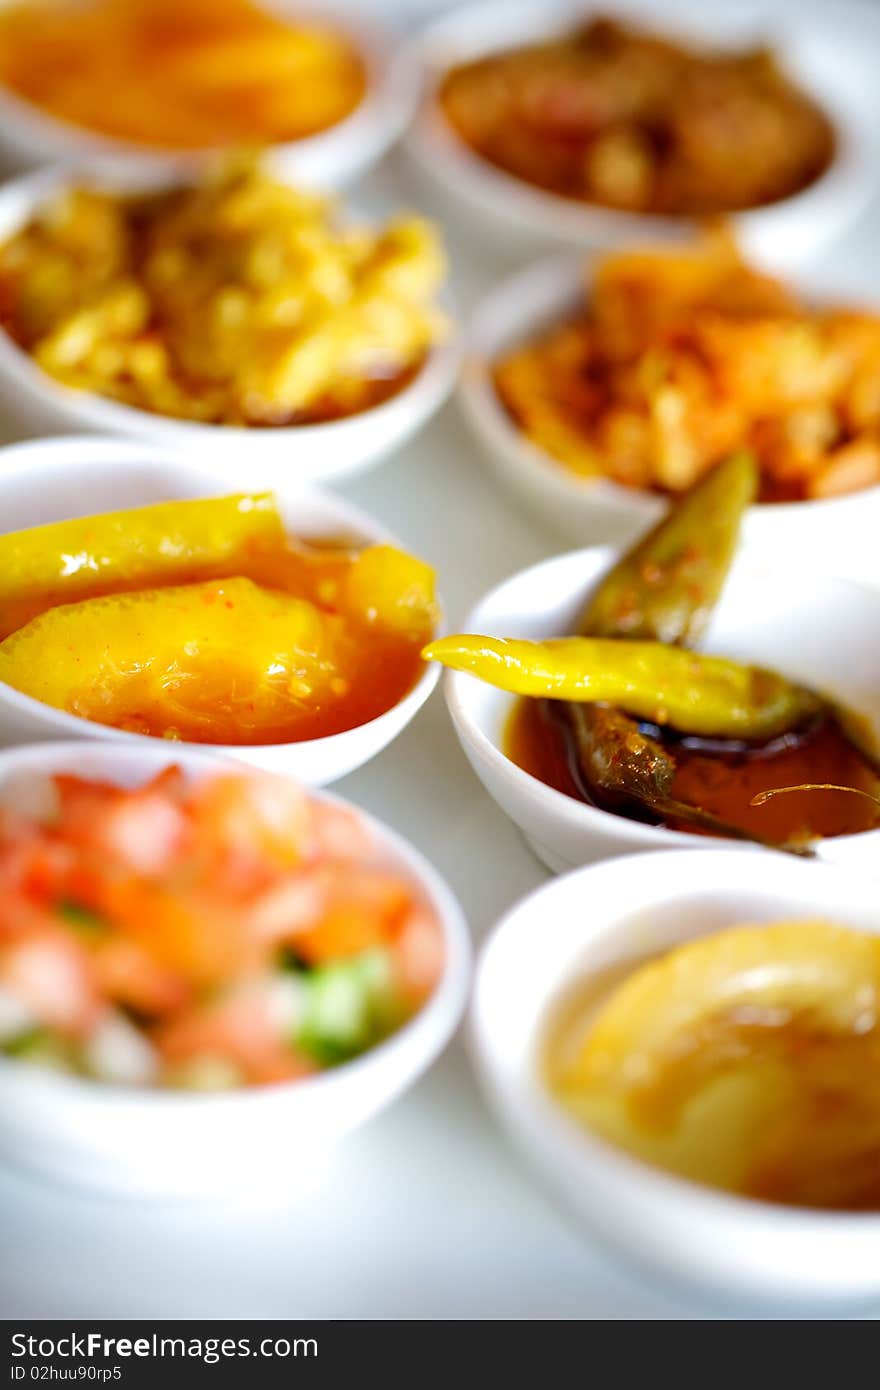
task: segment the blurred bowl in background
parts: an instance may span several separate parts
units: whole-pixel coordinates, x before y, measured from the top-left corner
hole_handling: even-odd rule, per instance
[[[539,261],[505,279],[479,304],[465,332],[464,363],[458,391],[459,404],[495,477],[533,515],[538,515],[568,540],[582,544],[629,544],[663,516],[668,504],[661,495],[603,479],[585,478],[540,448],[519,428],[506,409],[492,381],[492,365],[501,356],[571,316],[583,304],[588,275],[583,258],[559,257]],[[876,582],[876,538],[880,525],[880,485],[825,499],[755,504],[745,514],[743,536],[750,546],[777,560],[816,557],[824,568],[868,582]],[[808,297],[832,298],[834,288],[805,273],[796,284]],[[842,302],[854,300],[851,292],[841,296]]]
[[[412,116],[418,93],[418,72],[390,30],[374,15],[365,15],[360,5],[339,3],[309,4],[307,0],[285,0],[265,6],[278,14],[332,25],[352,41],[366,66],[366,93],[351,115],[313,136],[269,147],[268,155],[274,173],[287,179],[320,189],[340,188],[366,171],[394,144]],[[63,121],[0,85],[0,161],[10,172],[50,162],[90,162],[111,177],[127,178],[139,171],[168,177],[192,171],[207,157],[216,157],[217,151],[180,151],[121,140]]]
[[[782,269],[808,256],[852,225],[880,187],[875,151],[880,105],[867,56],[876,46],[876,34],[862,31],[874,21],[856,6],[825,8],[816,0],[771,10],[759,0],[718,0],[702,7],[691,0],[671,0],[659,10],[652,0],[625,0],[612,4],[551,0],[538,6],[526,0],[490,0],[461,7],[426,26],[412,45],[411,56],[424,73],[421,106],[404,142],[411,165],[418,178],[488,244],[496,237],[504,247],[516,242],[523,255],[555,247],[607,248],[625,243],[677,239],[689,223],[685,218],[640,214],[579,202],[540,189],[499,169],[470,149],[448,123],[435,97],[440,79],[451,67],[500,51],[560,36],[591,17],[604,16],[641,25],[671,38],[721,47],[742,43],[769,43],[789,75],[825,109],[837,133],[836,155],[826,172],[801,192],[761,207],[732,214],[730,220],[744,251]]]
[[[348,478],[375,465],[404,444],[441,406],[453,387],[460,357],[454,323],[448,337],[432,347],[410,380],[381,404],[348,416],[320,423],[257,428],[205,423],[156,414],[92,392],[68,387],[46,372],[0,328],[0,407],[18,434],[28,437],[84,431],[97,431],[136,438],[181,451],[209,453],[218,483],[240,478],[242,465],[260,467],[264,481],[280,487]],[[134,194],[160,190],[178,182],[177,177],[129,169],[125,175],[104,175],[91,165],[78,171],[60,168],[39,171],[0,186],[0,243],[14,235],[47,201],[83,179],[91,186],[115,193]]]

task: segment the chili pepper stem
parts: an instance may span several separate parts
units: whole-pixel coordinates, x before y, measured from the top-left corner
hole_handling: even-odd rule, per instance
[[[862,797],[880,807],[880,797],[863,789],[830,783],[804,783],[765,790],[755,795],[748,804],[753,807],[759,807],[775,797],[789,793],[808,792],[823,790],[848,793]]]

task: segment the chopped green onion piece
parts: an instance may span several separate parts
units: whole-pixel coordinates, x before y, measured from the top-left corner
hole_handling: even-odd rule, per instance
[[[305,994],[303,1014],[296,1038],[297,1045],[324,1065],[340,1063],[363,1052],[389,1034],[402,1020],[402,1010],[395,986],[390,954],[382,948],[376,948],[351,958],[316,968],[304,977]]]
[[[63,919],[85,934],[90,936],[101,933],[105,929],[106,924],[101,917],[90,909],[78,903],[74,900],[63,900],[57,904],[57,911]]]

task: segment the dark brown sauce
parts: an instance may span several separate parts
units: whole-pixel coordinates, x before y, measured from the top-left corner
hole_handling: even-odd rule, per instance
[[[684,739],[670,731],[643,725],[674,753],[678,771],[671,791],[676,798],[710,812],[731,825],[772,840],[826,838],[865,831],[880,826],[880,809],[865,799],[838,792],[790,793],[756,807],[749,804],[757,794],[777,787],[828,781],[880,795],[880,772],[854,744],[831,714],[804,730],[759,747],[730,742]],[[516,703],[504,734],[504,750],[517,765],[546,784],[578,800],[652,824],[668,824],[668,828],[693,830],[673,820],[667,822],[636,805],[601,801],[589,791],[582,778],[564,703],[557,701],[524,699]]]

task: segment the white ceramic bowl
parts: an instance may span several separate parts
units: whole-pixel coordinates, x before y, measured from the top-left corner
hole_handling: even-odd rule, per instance
[[[84,436],[20,444],[0,451],[0,530],[7,531],[171,499],[223,495],[225,491],[249,491],[272,487],[257,467],[248,468],[244,460],[237,476],[217,480],[210,455],[194,462],[147,444]],[[404,729],[431,693],[439,673],[427,667],[412,689],[395,706],[371,721],[341,733],[306,741],[263,745],[216,745],[174,744],[181,752],[213,750],[216,754],[293,776],[307,785],[318,786],[335,781],[374,757]],[[36,740],[84,738],[107,740],[133,748],[152,746],[155,741],[147,736],[118,730],[57,710],[0,682],[0,743],[28,743]],[[288,487],[275,488],[283,521],[292,534],[306,538],[349,538],[356,544],[395,539],[361,512],[330,493]]]
[[[839,235],[866,207],[878,185],[874,133],[878,112],[876,85],[868,56],[878,42],[874,19],[854,4],[835,5],[833,14],[818,3],[776,4],[771,14],[763,0],[718,0],[702,7],[689,0],[667,0],[660,12],[654,0],[615,0],[612,16],[692,42],[721,46],[769,42],[791,76],[818,99],[834,123],[838,139],[837,153],[828,171],[806,190],[762,208],[735,214],[731,220],[745,248],[784,268]],[[547,0],[538,6],[527,0],[492,0],[459,8],[427,26],[413,46],[413,58],[423,69],[423,98],[405,145],[415,172],[487,240],[501,235],[500,245],[606,247],[630,240],[670,239],[680,235],[686,219],[644,215],[581,204],[531,186],[493,166],[470,149],[446,121],[435,95],[440,78],[451,66],[567,32],[593,13],[607,15],[610,7],[576,0]]]
[[[138,438],[179,450],[210,452],[218,480],[239,476],[243,468],[257,464],[278,485],[333,481],[364,471],[398,448],[435,413],[450,392],[457,372],[459,352],[455,331],[431,350],[410,382],[380,405],[349,417],[319,424],[256,428],[208,424],[158,415],[91,392],[66,387],[44,371],[0,328],[0,409],[19,437],[95,430]],[[53,195],[78,182],[125,193],[138,193],[167,186],[176,180],[136,169],[106,177],[91,164],[78,170],[59,168],[38,171],[0,186],[0,243],[10,237]]]
[[[867,716],[876,735],[880,736],[880,651],[872,638],[880,623],[880,593],[810,571],[773,569],[746,548],[735,561],[703,647],[709,651],[776,669],[839,700],[844,707]],[[447,672],[444,681],[447,703],[465,754],[485,787],[522,831],[538,856],[553,871],[560,872],[601,859],[637,851],[692,847],[712,851],[719,840],[644,824],[582,803],[540,782],[511,761],[503,750],[503,732],[516,699],[464,673]],[[461,632],[538,640],[571,633],[592,590],[617,557],[610,549],[596,548],[565,554],[520,572],[490,591],[463,621]],[[826,860],[880,872],[880,830],[821,841],[817,853]],[[755,853],[777,857],[775,852],[758,849]]]
[[[428,862],[407,841],[360,810],[388,864],[406,877],[440,921],[445,943],[445,967],[435,992],[409,1024],[361,1058],[305,1081],[214,1094],[133,1090],[47,1072],[0,1056],[0,1157],[64,1181],[99,1188],[103,1193],[136,1196],[212,1196],[261,1201],[263,1194],[295,1193],[326,1160],[333,1146],[410,1086],[442,1051],[458,1023],[467,996],[469,977],[469,939],[462,913],[452,893]],[[181,765],[188,776],[198,780],[218,771],[218,759],[164,746],[120,748],[105,744],[79,742],[29,746],[0,752],[0,794],[19,796],[29,780],[60,772],[136,786],[172,762]]]
[[[499,357],[567,318],[583,304],[587,274],[582,259],[559,258],[540,261],[506,279],[487,295],[474,314],[466,336],[464,368],[459,387],[459,403],[495,476],[533,515],[537,514],[569,540],[579,543],[628,543],[663,516],[668,504],[658,495],[605,480],[584,479],[533,443],[508,415],[492,381],[492,365]],[[776,557],[818,555],[824,567],[855,577],[876,577],[876,537],[880,529],[880,486],[825,500],[754,505],[745,518],[744,533],[749,543]],[[814,275],[797,284],[799,291],[836,303],[854,302],[852,292],[835,294],[832,286]]]
[[[880,1294],[880,1215],[819,1212],[742,1199],[679,1179],[623,1153],[576,1124],[545,1090],[538,1075],[538,1050],[549,1012],[567,985],[736,923],[823,916],[863,931],[880,932],[875,883],[828,867],[747,850],[717,850],[631,856],[569,874],[543,886],[518,904],[497,926],[479,958],[472,1009],[471,1040],[477,1066],[491,1102],[507,1130],[541,1176],[599,1238],[645,1268],[710,1291],[762,1299],[849,1299]]]
[[[413,113],[418,91],[418,72],[381,20],[364,14],[360,5],[340,3],[300,4],[298,0],[273,0],[266,9],[331,25],[351,38],[366,63],[367,89],[362,101],[348,117],[314,136],[268,147],[273,168],[291,179],[319,188],[337,188],[354,179],[378,160],[398,138]],[[164,174],[191,170],[217,150],[175,150],[117,139],[64,121],[17,95],[12,89],[0,86],[0,159],[7,168],[20,170],[49,162],[93,161],[109,174],[127,177],[133,169]]]

